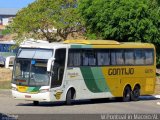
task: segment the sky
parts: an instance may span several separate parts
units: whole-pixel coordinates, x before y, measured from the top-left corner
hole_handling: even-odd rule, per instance
[[[29,4],[35,1],[36,0],[0,0],[0,8],[21,8],[25,7]]]

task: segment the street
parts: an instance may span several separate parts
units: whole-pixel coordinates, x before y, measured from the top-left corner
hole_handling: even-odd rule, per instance
[[[64,102],[55,102],[57,103],[51,102],[48,103],[40,102],[39,106],[34,106],[32,103],[32,101],[18,100],[14,100],[11,95],[11,91],[9,90],[0,90],[0,113],[9,114],[99,114],[114,113],[120,114],[127,113],[125,114],[134,113],[141,113],[145,114],[152,113],[160,113],[160,99],[153,96],[142,96],[139,101],[133,102],[135,101],[129,102],[121,102],[114,99],[109,99],[111,100],[105,99],[101,99],[94,101],[88,100],[74,101],[73,105],[69,106],[65,105]]]

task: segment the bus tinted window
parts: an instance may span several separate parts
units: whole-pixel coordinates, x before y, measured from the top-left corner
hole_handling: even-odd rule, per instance
[[[97,61],[99,66],[104,65],[109,65],[110,63],[110,55],[109,50],[100,50],[98,51],[97,52]]]
[[[17,57],[20,58],[27,58],[42,59],[48,59],[52,57],[53,51],[49,49],[21,49]]]
[[[71,50],[69,51],[68,66],[95,66],[114,65],[112,66],[117,65],[150,65],[154,63],[154,51],[151,49],[97,49],[93,50]]]
[[[144,65],[145,64],[144,59],[144,51],[142,49],[138,49],[136,50],[135,51],[135,64],[138,65]]]
[[[111,50],[111,65],[116,65],[116,51],[115,50]]]
[[[125,64],[128,65],[134,65],[134,51],[132,50],[126,50],[125,53]]]
[[[123,65],[124,63],[123,50],[116,50],[116,61],[117,65]]]
[[[153,57],[154,59],[153,55],[154,57],[153,52],[153,50],[149,49],[147,50],[145,50],[145,63],[146,65],[150,65],[153,64],[154,60]]]
[[[83,53],[82,58],[83,56],[83,65],[85,66],[87,66],[92,65],[90,66],[96,65],[96,61],[95,52],[91,50],[84,50]]]
[[[81,64],[81,54],[80,50],[69,50],[68,61],[68,66],[80,66]]]
[[[17,53],[17,49],[16,51],[17,48],[13,47],[15,45],[11,43],[0,43],[0,52],[8,52]]]

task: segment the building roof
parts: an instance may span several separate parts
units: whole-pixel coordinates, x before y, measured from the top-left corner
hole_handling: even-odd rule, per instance
[[[0,15],[16,15],[19,9],[15,8],[0,8]]]

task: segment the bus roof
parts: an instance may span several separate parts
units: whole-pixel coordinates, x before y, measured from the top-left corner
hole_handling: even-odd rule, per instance
[[[70,44],[72,48],[154,48],[154,45],[150,43],[133,42],[118,42],[114,40],[67,40],[62,43],[69,44]]]
[[[150,43],[146,43],[134,42],[119,42],[112,40],[67,40],[63,42],[44,43],[29,43],[21,44],[20,47],[37,48],[45,48],[49,49],[60,48],[70,48],[68,47],[73,48],[154,48],[154,45]]]
[[[114,40],[67,40],[62,43],[73,44],[82,44],[95,45],[113,45],[120,44],[120,43]]]
[[[61,43],[55,42],[53,43],[29,43],[21,44],[20,47],[27,48],[44,48],[48,49],[59,48],[64,47],[65,49],[68,45],[69,47],[69,45],[64,44],[60,42]]]

